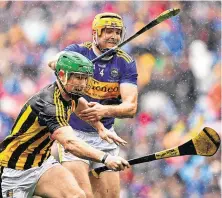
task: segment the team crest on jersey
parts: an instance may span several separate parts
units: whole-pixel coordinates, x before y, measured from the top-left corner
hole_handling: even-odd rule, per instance
[[[112,68],[110,73],[111,77],[115,78],[119,76],[119,73],[117,68]]]
[[[13,189],[9,189],[11,190],[7,190],[6,193],[6,197],[9,198],[13,198]]]

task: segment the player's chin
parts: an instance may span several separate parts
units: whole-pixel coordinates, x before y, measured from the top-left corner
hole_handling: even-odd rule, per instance
[[[110,49],[114,47],[115,46],[117,45],[114,43],[107,43],[106,48]]]

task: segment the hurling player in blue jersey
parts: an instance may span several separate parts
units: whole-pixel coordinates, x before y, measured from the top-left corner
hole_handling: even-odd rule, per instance
[[[113,128],[114,118],[130,118],[135,115],[137,108],[137,97],[138,93],[137,86],[137,73],[135,61],[125,52],[118,48],[115,53],[105,57],[98,61],[94,65],[94,75],[88,81],[88,86],[84,93],[84,97],[89,103],[85,103],[87,110],[79,110],[78,117],[74,114],[71,115],[70,124],[73,128],[77,136],[95,148],[99,149],[110,154],[118,155],[119,151],[118,143],[124,145],[124,141],[117,136]],[[60,146],[60,159],[63,165],[70,170],[77,180],[80,186],[85,192],[88,198],[94,197],[99,198],[114,198],[120,196],[120,185],[119,172],[109,171],[102,173],[100,180],[87,175],[90,168],[95,168],[103,165],[102,164],[78,158],[67,152]],[[93,42],[87,42],[80,44],[73,44],[66,47],[61,53],[65,51],[72,51],[80,53],[88,58],[92,60],[107,50],[115,46],[122,41],[124,34],[124,27],[122,18],[118,14],[112,13],[102,13],[95,16],[92,26],[92,30]],[[98,132],[90,125],[85,122],[86,121],[93,123],[100,121],[108,130],[102,133]],[[49,66],[53,69],[56,62],[56,57],[53,61],[49,62]]]

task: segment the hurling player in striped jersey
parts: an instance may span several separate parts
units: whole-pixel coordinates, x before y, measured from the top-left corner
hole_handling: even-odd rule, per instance
[[[86,99],[79,97],[79,93],[86,87],[88,78],[93,74],[93,65],[91,61],[82,55],[76,52],[66,52],[59,56],[56,66],[55,73],[57,77],[55,82],[47,86],[31,97],[24,105],[15,121],[10,133],[0,144],[0,197],[5,198],[13,197],[16,198],[30,198],[34,195],[51,198],[65,198],[70,197],[86,198],[85,194],[69,171],[56,161],[51,154],[51,148],[54,141],[56,140],[64,147],[66,151],[82,158],[93,160],[97,162],[101,162],[113,170],[123,170],[130,165],[126,160],[118,156],[113,156],[102,151],[92,147],[76,136],[68,122],[70,118],[71,113],[78,110],[82,103],[80,101]],[[98,121],[93,125],[97,128]],[[98,131],[102,130],[98,127]]]

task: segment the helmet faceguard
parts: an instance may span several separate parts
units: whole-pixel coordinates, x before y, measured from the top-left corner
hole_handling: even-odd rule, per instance
[[[113,28],[120,29],[121,31],[121,38],[120,42],[122,42],[124,40],[125,34],[125,29],[122,18],[118,14],[106,12],[107,13],[103,13],[96,15],[93,21],[92,26],[92,30],[96,32],[96,37],[94,38],[93,36],[93,40],[95,44],[99,49],[99,50],[103,52],[104,49],[101,49],[98,44],[98,37],[101,36],[102,32],[103,29],[108,28]]]
[[[56,71],[55,73],[60,84],[64,92],[70,96],[71,98],[75,95],[82,95],[83,90],[77,85],[72,85],[73,87],[72,91],[67,91],[65,87],[63,86],[68,85],[68,80],[72,74],[79,76],[77,77],[79,78],[84,77],[89,77],[93,75],[93,63],[88,59],[84,56],[76,52],[63,52],[65,53],[61,54],[56,64]],[[65,76],[65,80],[61,81],[61,80],[58,75],[58,74],[61,70],[64,72]]]

